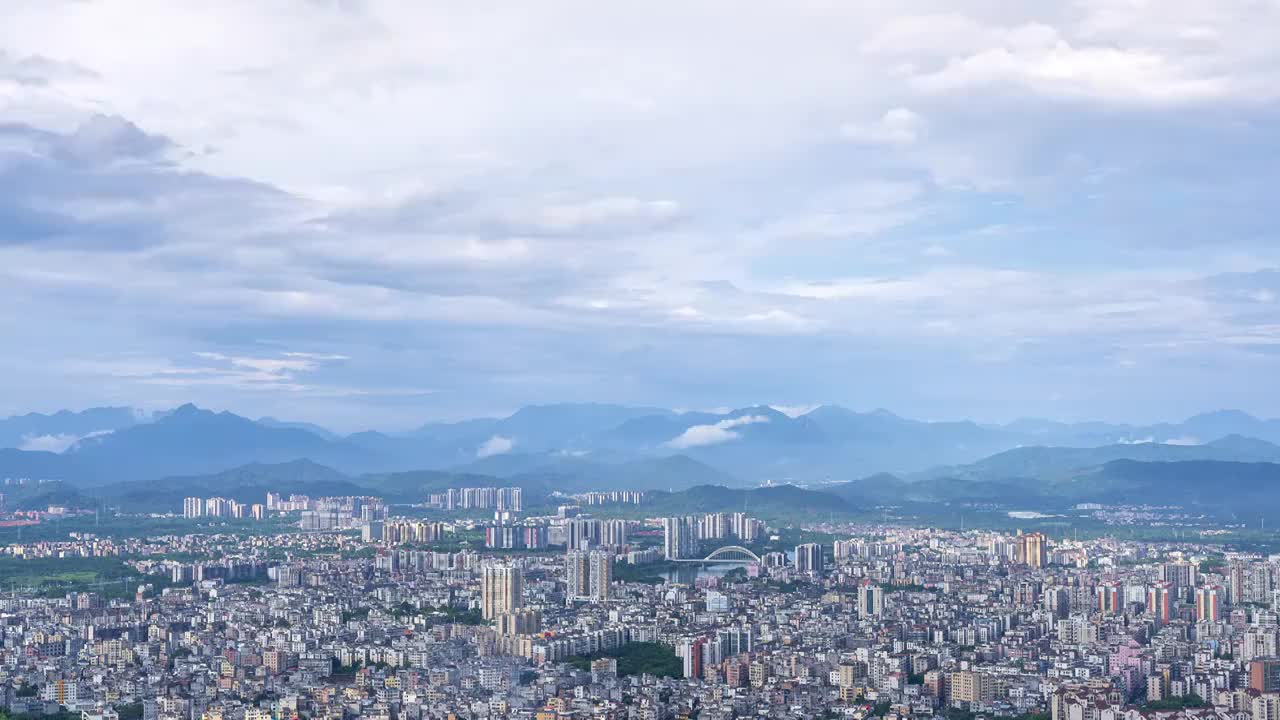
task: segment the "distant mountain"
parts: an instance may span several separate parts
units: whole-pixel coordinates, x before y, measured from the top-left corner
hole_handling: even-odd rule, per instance
[[[644,458],[612,464],[599,463],[579,458],[561,458],[560,462],[512,475],[509,480],[522,484],[537,482],[548,488],[569,492],[601,491],[626,489],[643,490],[681,490],[700,485],[742,485],[734,477],[684,455],[675,455],[670,457]]]
[[[532,503],[548,491],[542,483],[525,484],[484,475],[428,470],[414,471],[362,475],[356,480],[367,494],[376,495],[391,502],[408,503],[424,502],[427,495],[453,488],[474,487],[497,487],[520,486],[532,496],[525,499],[527,504]]]
[[[923,422],[905,419],[883,410],[861,413],[828,404],[796,418],[764,406],[741,408],[721,415],[701,413],[644,417],[631,420],[595,439],[604,448],[643,454],[669,454],[679,452],[748,481],[808,482],[857,478],[881,471],[907,472],[925,469],[929,460],[945,459],[946,463],[970,462],[1021,443],[1022,436],[969,422]]]
[[[326,440],[333,441],[339,440],[340,436],[332,432],[325,428],[315,424],[304,422],[283,421],[269,416],[258,418],[255,422],[266,427],[304,430],[320,437]]]
[[[254,463],[207,475],[174,476],[151,480],[115,483],[82,490],[82,494],[132,512],[176,512],[181,510],[184,498],[192,496],[229,498],[243,503],[263,503],[267,492],[277,492],[284,495],[303,494],[315,496],[365,495],[365,489],[340,472],[306,459],[276,464]]]
[[[85,471],[77,462],[57,453],[38,451],[26,451],[9,448],[0,448],[0,479],[63,480],[72,480]]]
[[[1149,462],[1169,462],[1198,460],[1280,462],[1280,447],[1265,441],[1233,435],[1202,445],[1177,445],[1143,442],[1087,448],[1053,447],[1022,447],[1003,452],[967,465],[937,468],[915,475],[913,479],[950,478],[985,481],[1033,480],[1042,483],[1062,479],[1084,470],[1118,460],[1129,460]]]
[[[1000,505],[1033,503],[1044,500],[1045,494],[1041,489],[1024,483],[1009,481],[982,481],[950,477],[941,477],[909,482],[885,473],[859,480],[827,487],[825,491],[851,502],[866,506],[918,504],[986,503]]]
[[[560,451],[593,450],[603,449],[594,438],[632,419],[656,414],[671,414],[665,409],[585,403],[529,406],[505,418],[471,420],[455,423],[434,423],[425,425],[409,433],[396,435],[376,432],[356,433],[345,438],[348,442],[379,454],[390,464],[400,467],[444,468],[461,466],[498,455],[519,454],[534,456]]]
[[[104,502],[131,511],[177,512],[181,510],[183,498],[193,496],[208,497],[219,496],[247,503],[264,503],[267,491],[284,495],[337,496],[365,495],[376,496],[393,503],[416,503],[424,501],[428,494],[451,488],[504,486],[521,484],[487,476],[431,471],[380,473],[352,476],[308,459],[279,463],[252,463],[216,473],[165,477],[159,479],[108,484],[79,490],[84,499]],[[547,492],[542,484],[529,484],[535,500]]]
[[[647,500],[646,509],[656,514],[673,514],[745,511],[759,516],[770,517],[804,516],[823,517],[833,513],[840,514],[859,509],[845,500],[831,493],[808,490],[790,485],[782,485],[749,489],[737,489],[718,486],[700,486],[676,493],[656,493]]]
[[[1214,512],[1227,512],[1247,517],[1271,515],[1280,510],[1280,463],[1249,463],[1200,460],[1179,462],[1143,462],[1119,459],[1060,483],[1051,489],[1055,495],[1081,502],[1171,505]]]
[[[954,504],[978,504],[1009,508],[1061,509],[1080,503],[1170,505],[1221,515],[1253,516],[1280,512],[1280,463],[1208,460],[1148,461],[1121,459],[1068,471],[1052,470],[1061,476],[1029,482],[1012,477],[1000,480],[940,476],[910,482],[883,474],[848,483],[824,487],[824,491],[850,502],[863,505]]]
[[[86,470],[76,479],[85,484],[150,479],[179,474],[209,473],[250,463],[274,463],[306,458],[341,468],[358,469],[377,462],[367,452],[353,445],[331,442],[305,430],[267,427],[228,412],[216,413],[185,405],[154,422],[124,429],[107,435],[85,438],[66,451],[65,456]]]
[[[84,497],[73,485],[60,481],[32,482],[20,485],[9,485],[0,487],[0,491],[4,496],[4,505],[7,510],[45,510],[51,506],[61,506],[74,508],[94,506],[94,502]]]
[[[129,407],[102,407],[87,409],[79,412],[64,410],[48,415],[35,413],[0,419],[0,448],[20,448],[27,449],[60,450],[89,434],[110,432],[130,427],[144,421],[144,414]]]
[[[1260,420],[1240,411],[1207,412],[1178,423],[1138,426],[1023,419],[1000,427],[965,421],[923,422],[880,410],[860,412],[828,404],[796,417],[767,406],[749,406],[722,413],[671,411],[659,408],[582,403],[528,406],[506,417],[429,424],[407,433],[362,432],[340,437],[317,425],[266,418],[255,421],[227,412],[215,413],[188,405],[145,417],[125,407],[9,418],[0,424],[25,450],[11,448],[0,454],[0,477],[42,477],[88,486],[179,476],[201,476],[253,463],[272,464],[308,459],[352,476],[427,470],[439,473],[470,473],[540,483],[552,490],[597,487],[679,490],[697,485],[836,484],[887,472],[911,482],[895,491],[922,498],[944,499],[1018,490],[1005,487],[1012,479],[1053,483],[1115,460],[1170,462],[1197,460],[1280,462],[1280,420]],[[855,482],[870,500],[878,497],[865,483]]]
[[[1022,419],[1004,426],[1003,430],[1026,437],[1028,445],[1043,445],[1085,447],[1141,442],[1168,443],[1201,443],[1213,438],[1235,435],[1258,438],[1280,444],[1280,419],[1263,420],[1238,410],[1220,410],[1196,415],[1177,423],[1159,423],[1151,425],[1116,424],[1100,422],[1064,423],[1040,419]]]

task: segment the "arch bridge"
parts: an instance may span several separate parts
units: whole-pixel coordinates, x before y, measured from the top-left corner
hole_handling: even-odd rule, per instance
[[[713,563],[736,564],[762,564],[762,559],[749,549],[735,545],[721,547],[711,552],[704,558],[699,559],[691,558],[671,560],[674,562],[687,563]]]

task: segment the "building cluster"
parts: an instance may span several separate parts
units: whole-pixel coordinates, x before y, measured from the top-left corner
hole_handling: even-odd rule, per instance
[[[299,527],[305,532],[310,532],[357,529],[372,523],[384,520],[388,514],[387,508],[382,499],[375,497],[351,496],[310,498],[301,512]]]
[[[447,521],[388,517],[385,506],[362,497],[305,500],[301,513],[341,513],[344,521],[263,536],[202,534],[117,540],[90,537],[6,547],[2,553],[13,560],[93,554],[121,559],[144,582],[59,593],[14,588],[0,598],[0,701],[10,714],[72,712],[87,720],[113,720],[136,713],[144,720],[438,720],[517,718],[532,720],[727,720],[731,718],[913,718],[1046,716],[1054,720],[1280,720],[1280,557],[1228,551],[1198,544],[1052,538],[1040,533],[961,532],[881,526],[770,529],[744,514],[717,513],[640,522],[570,515],[514,520],[487,526],[459,516]],[[505,546],[507,530],[541,532],[539,546]],[[646,569],[622,564],[640,558],[682,560]],[[485,542],[459,543],[458,536],[482,527]]]
[[[418,520],[403,518],[383,519],[372,519],[365,522],[361,529],[364,542],[379,542],[390,545],[433,544],[443,541],[448,533],[453,531],[452,526],[443,522]]]
[[[266,518],[268,510],[266,505],[259,503],[244,503],[231,499],[220,497],[201,498],[201,497],[185,497],[183,504],[183,517],[190,519],[199,518],[221,518],[262,520]]]
[[[448,511],[457,510],[493,509],[501,511],[519,512],[523,510],[523,493],[520,487],[468,487],[448,489],[442,492],[428,495],[426,506]]]
[[[570,495],[578,504],[589,506],[619,504],[640,504],[644,501],[645,495],[644,491],[624,490],[616,490],[601,492],[592,492]]]
[[[729,513],[710,513],[703,515],[664,518],[662,522],[664,538],[664,557],[669,560],[696,558],[705,547],[713,548],[722,545],[724,540],[732,540],[745,544],[755,543],[761,536],[764,526],[763,522],[742,512]]]

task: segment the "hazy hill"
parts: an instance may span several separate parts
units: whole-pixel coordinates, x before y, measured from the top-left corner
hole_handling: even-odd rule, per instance
[[[157,421],[82,440],[68,450],[64,456],[91,470],[79,479],[83,482],[101,482],[140,480],[170,475],[213,472],[254,462],[271,463],[307,458],[342,468],[360,468],[377,460],[353,445],[331,442],[303,429],[268,427],[228,412],[215,413],[186,404]]]
[[[1280,462],[1280,447],[1265,441],[1237,436],[1229,436],[1203,445],[1175,445],[1155,443],[1132,443],[1089,448],[1051,447],[1022,447],[1006,451],[967,465],[938,468],[916,475],[911,479],[933,479],[947,477],[973,480],[1000,481],[1019,479],[1050,481],[1061,479],[1086,468],[1096,467],[1117,460],[1131,460],[1147,462],[1171,462],[1195,460],[1266,462]]]
[[[612,464],[604,464],[578,458],[561,458],[559,463],[510,476],[510,481],[522,484],[536,481],[546,487],[567,492],[602,491],[624,489],[647,490],[679,490],[701,485],[741,485],[731,476],[685,455],[676,455],[667,457],[645,458]]]
[[[1280,508],[1280,463],[1248,463],[1201,460],[1177,462],[1141,462],[1129,460],[1116,460],[1060,483],[1050,490],[1056,495],[1078,501],[1135,504],[1176,505],[1206,511],[1238,513],[1247,516],[1276,513]]]
[[[76,411],[62,410],[49,415],[34,413],[0,419],[0,448],[22,448],[38,438],[64,438],[68,443],[92,433],[110,432],[133,426],[141,422],[142,414],[129,407],[103,407]]]
[[[0,421],[12,434],[47,431],[58,436],[49,448],[80,438],[63,453],[10,449],[0,452],[0,477],[58,478],[84,487],[174,476],[207,475],[253,463],[278,464],[306,458],[351,476],[424,470],[517,478],[564,490],[629,487],[676,490],[704,484],[839,483],[887,472],[914,482],[895,491],[899,497],[944,498],[997,494],[1011,480],[1058,481],[1115,460],[1280,462],[1280,448],[1265,438],[1277,435],[1278,421],[1258,419],[1236,410],[1207,413],[1176,423],[1147,426],[1021,420],[1002,427],[964,421],[922,422],[881,410],[859,412],[830,404],[794,417],[767,406],[750,406],[723,413],[678,413],[657,408],[584,403],[530,406],[505,417],[429,424],[408,433],[362,432],[339,438],[319,426],[264,418],[258,422],[227,412],[217,413],[187,405],[138,421],[139,414],[125,407],[27,416]],[[883,497],[864,483],[859,491],[869,498]],[[114,424],[109,433],[97,434],[103,424]]]
[[[365,489],[340,472],[306,459],[276,464],[254,463],[207,475],[174,476],[152,480],[115,483],[82,490],[84,495],[133,512],[180,512],[184,498],[191,496],[208,497],[218,496],[246,503],[263,503],[267,492],[317,496],[366,494]]]
[[[742,511],[768,517],[803,515],[821,516],[831,513],[843,513],[855,509],[854,505],[831,493],[809,490],[789,485],[746,489],[738,489],[719,486],[700,486],[674,493],[655,493],[645,507],[647,512],[676,515],[685,513],[728,512]]]

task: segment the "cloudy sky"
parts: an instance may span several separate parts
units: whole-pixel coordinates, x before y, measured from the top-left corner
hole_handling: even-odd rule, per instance
[[[418,0],[225,0],[221,2],[7,0],[0,38],[0,414],[112,403],[157,408],[184,402],[322,422],[344,430],[501,412],[532,402],[600,400],[694,408],[832,402],[929,418],[1010,419],[1022,415],[1152,421],[1225,406],[1280,416],[1280,129],[1280,0],[1159,0],[811,2],[422,2]]]

